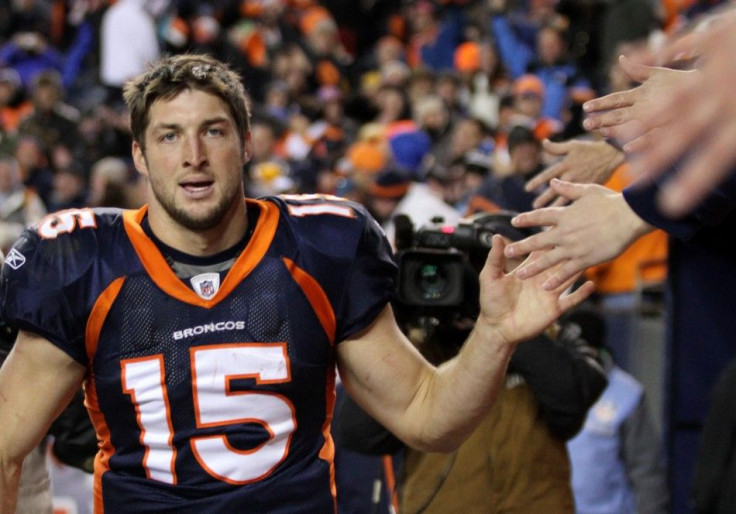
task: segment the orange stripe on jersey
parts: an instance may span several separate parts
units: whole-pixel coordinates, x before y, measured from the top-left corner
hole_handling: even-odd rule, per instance
[[[207,308],[211,308],[227,297],[261,260],[267,251],[274,237],[279,218],[278,208],[270,202],[251,200],[246,200],[247,207],[261,209],[258,223],[247,246],[230,269],[216,294],[211,299],[203,299],[178,278],[154,243],[144,232],[141,223],[147,212],[147,205],[136,211],[125,211],[123,215],[125,229],[139,258],[151,279],[167,294],[189,304]]]
[[[85,334],[85,343],[87,355],[90,365],[94,358],[99,341],[99,336],[104,322],[110,309],[125,281],[125,277],[120,277],[112,282],[102,293],[95,302],[87,322]]]
[[[330,488],[335,508],[335,513],[337,513],[337,490],[334,465],[335,449],[334,441],[331,435],[331,427],[336,397],[336,388],[335,390],[336,374],[335,367],[333,358],[331,363],[327,366],[328,372],[326,378],[326,417],[322,429],[323,435],[325,442],[319,453],[319,457],[329,463],[330,475]]]
[[[336,320],[334,311],[326,294],[317,281],[305,271],[297,266],[293,261],[285,257],[281,258],[286,266],[292,277],[302,290],[318,318],[332,345],[334,343],[336,332]]]
[[[396,492],[396,482],[394,474],[393,459],[391,455],[384,455],[382,458],[382,462],[384,470],[387,491],[395,512],[399,512],[399,504]]]
[[[110,431],[99,406],[91,364],[94,358],[99,341],[99,337],[103,324],[112,305],[124,283],[125,277],[120,277],[112,282],[102,293],[94,304],[86,326],[85,335],[85,343],[87,355],[89,360],[88,371],[84,386],[85,396],[85,404],[96,432],[100,449],[95,458],[94,465],[94,481],[93,492],[95,513],[103,513],[101,476],[109,469],[109,460],[115,451],[111,442]]]
[[[85,404],[96,432],[100,451],[96,454],[94,462],[94,475],[93,492],[94,510],[95,514],[104,514],[104,507],[102,497],[102,475],[109,470],[109,460],[115,452],[114,446],[112,445],[110,431],[103,415],[99,407],[97,394],[92,373],[89,370],[84,384],[85,398]]]

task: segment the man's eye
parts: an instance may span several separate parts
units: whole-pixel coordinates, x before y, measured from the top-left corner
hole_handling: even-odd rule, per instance
[[[223,130],[214,127],[210,127],[207,131],[208,134],[214,136],[219,136],[223,134]]]
[[[164,133],[160,138],[160,141],[167,142],[174,141],[176,137],[176,134],[172,132],[168,133]]]

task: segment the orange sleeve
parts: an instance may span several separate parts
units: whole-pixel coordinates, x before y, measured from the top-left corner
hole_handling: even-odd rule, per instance
[[[668,236],[661,230],[656,230],[643,236],[636,241],[618,257],[609,262],[588,268],[585,273],[586,277],[595,283],[597,292],[603,294],[611,294],[627,292],[632,292],[645,283],[661,282],[666,278],[667,270],[667,246]],[[605,186],[616,191],[621,191],[633,181],[628,174],[628,165],[624,164],[616,170]]]

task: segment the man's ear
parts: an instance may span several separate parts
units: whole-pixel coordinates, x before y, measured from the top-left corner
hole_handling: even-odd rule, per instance
[[[252,146],[251,135],[250,131],[247,131],[244,138],[243,151],[243,164],[247,163],[251,159],[252,151]]]
[[[132,146],[132,151],[133,161],[136,169],[142,176],[148,177],[148,171],[146,159],[142,148],[137,141],[133,141]]]

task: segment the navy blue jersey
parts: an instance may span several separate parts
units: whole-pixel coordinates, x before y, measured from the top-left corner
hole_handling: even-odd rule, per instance
[[[177,277],[140,226],[147,210],[88,209],[64,211],[46,218],[17,241],[3,266],[0,285],[1,316],[8,323],[43,336],[86,367],[85,399],[102,445],[95,464],[96,513],[308,512],[321,514],[335,510],[332,438],[329,429],[334,401],[335,345],[371,324],[390,299],[397,274],[390,247],[377,223],[357,204],[314,195],[247,200],[247,208],[261,210],[253,236],[212,297],[205,299]]]

